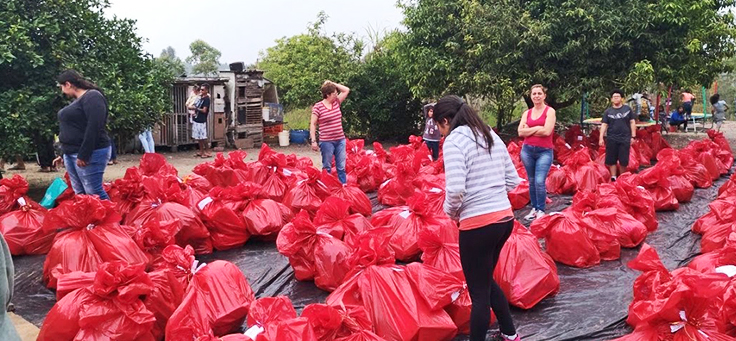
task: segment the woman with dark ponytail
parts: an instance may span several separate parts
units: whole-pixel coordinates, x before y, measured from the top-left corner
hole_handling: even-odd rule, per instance
[[[459,96],[445,96],[434,106],[434,117],[441,133],[446,137],[443,148],[446,177],[446,197],[443,210],[451,217],[460,221],[459,243],[461,263],[468,287],[472,303],[470,323],[470,341],[485,341],[489,325],[491,307],[498,319],[500,330],[492,340],[503,340],[520,341],[511,317],[508,302],[499,286],[492,278],[502,247],[511,234],[515,218],[506,193],[515,188],[521,181],[503,142]]]
[[[59,139],[62,149],[65,166],[70,177],[72,187],[76,194],[98,195],[102,200],[108,200],[109,198],[102,185],[104,172],[111,155],[111,142],[106,129],[108,114],[108,103],[101,90],[93,83],[74,70],[65,70],[57,79],[58,84],[65,95],[75,100],[58,112],[59,126]]]

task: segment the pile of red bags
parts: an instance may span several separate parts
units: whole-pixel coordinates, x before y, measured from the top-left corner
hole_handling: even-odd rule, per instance
[[[372,214],[372,205],[370,200],[364,192],[358,187],[349,183],[344,185],[339,181],[335,174],[330,174],[325,170],[322,171],[321,181],[327,188],[327,190],[331,197],[342,199],[349,204],[349,213],[357,213],[367,217]]]
[[[163,221],[171,221],[176,219],[180,222],[177,229],[176,238],[177,244],[181,246],[192,245],[198,254],[206,254],[212,252],[212,242],[209,232],[198,216],[189,208],[175,202],[164,202],[157,200],[155,201],[143,202],[139,205],[124,218],[125,225],[139,227],[152,220]]]
[[[89,272],[95,272],[102,263],[122,260],[134,265],[148,265],[149,259],[119,224],[121,216],[115,211],[113,202],[100,200],[96,196],[78,195],[71,200],[64,201],[57,207],[49,211],[43,223],[43,230],[48,231],[58,231],[51,248],[44,262],[43,279],[49,288],[55,288],[57,279],[64,274],[76,271]]]
[[[701,243],[701,252],[709,252],[716,251],[724,247],[731,233],[736,232],[736,195],[722,196],[709,204],[710,211],[701,217],[693,224],[692,229],[694,233],[702,234]]]
[[[572,173],[575,180],[575,187],[576,191],[594,191],[598,184],[610,182],[610,174],[606,167],[595,162],[591,158],[589,150],[586,147],[573,152],[567,159],[564,164],[564,167],[569,169]]]
[[[545,238],[546,251],[554,260],[567,265],[581,268],[590,267],[599,264],[601,260],[600,252],[597,244],[589,234],[590,232],[582,219],[570,210],[552,213],[544,216],[534,221],[530,226],[531,232],[539,238]],[[615,236],[609,233],[603,236],[604,242],[600,243],[602,251],[609,248],[608,244],[615,242]]]
[[[46,230],[42,228],[44,219],[47,213],[46,209],[26,196],[28,189],[28,184],[22,176],[16,174],[12,178],[0,180],[0,232],[6,241],[12,255],[16,256],[30,254],[46,254],[50,249],[56,233],[54,230]]]
[[[358,213],[350,214],[350,204],[344,200],[336,197],[329,197],[324,203],[317,212],[314,219],[314,225],[321,229],[326,230],[329,234],[350,244],[353,239],[360,233],[373,229],[373,227],[368,219],[364,216]]]
[[[311,168],[306,171],[308,177],[304,180],[300,180],[297,184],[288,191],[284,197],[283,203],[297,213],[303,209],[313,214],[319,209],[325,199],[331,195],[327,187],[321,180],[321,172],[314,168]]]
[[[644,272],[634,281],[634,299],[629,308],[628,324],[635,328],[633,333],[615,340],[626,341],[631,340],[644,341],[653,340],[732,340],[736,319],[736,306],[733,295],[736,291],[736,283],[730,277],[733,273],[727,274],[731,270],[719,269],[707,272],[699,272],[690,268],[680,268],[670,273],[661,262],[655,250],[645,244],[637,257],[628,264],[630,268]]]
[[[444,242],[457,242],[457,225],[445,215],[438,215],[431,211],[424,193],[416,192],[407,202],[408,206],[402,206],[385,209],[376,213],[371,220],[372,225],[377,228],[389,228],[392,232],[389,243],[398,260],[407,262],[416,260],[421,251],[419,244],[419,233],[424,229],[435,230]]]

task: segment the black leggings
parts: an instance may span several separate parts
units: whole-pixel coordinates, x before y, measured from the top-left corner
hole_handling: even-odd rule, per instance
[[[489,225],[476,229],[459,232],[459,244],[461,263],[468,287],[472,303],[470,323],[470,341],[484,341],[489,327],[491,307],[498,320],[501,332],[507,335],[515,335],[516,331],[510,313],[509,304],[504,294],[493,278],[493,273],[497,264],[500,253],[504,244],[512,232],[514,220]]]

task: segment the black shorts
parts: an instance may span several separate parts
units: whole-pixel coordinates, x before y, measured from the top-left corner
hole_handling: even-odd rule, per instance
[[[605,164],[608,166],[613,166],[617,164],[617,161],[623,168],[627,167],[629,163],[630,151],[630,147],[631,143],[630,140],[626,142],[619,142],[609,138],[606,141],[606,151]]]

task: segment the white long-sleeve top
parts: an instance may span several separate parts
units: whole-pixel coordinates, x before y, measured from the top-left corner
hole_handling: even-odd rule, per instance
[[[492,131],[493,143],[491,154],[486,147],[486,143],[482,134],[478,132],[478,143],[469,126],[460,126],[453,130],[445,140],[443,149],[446,179],[446,199],[444,205],[444,211],[451,217],[457,217],[461,220],[486,214],[505,210],[511,208],[507,193],[517,187],[521,180],[514,166],[503,141]]]

